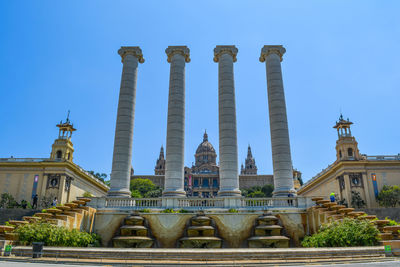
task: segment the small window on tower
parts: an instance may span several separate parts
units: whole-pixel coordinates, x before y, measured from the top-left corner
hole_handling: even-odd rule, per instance
[[[342,153],[340,149],[339,152],[339,157],[342,158]]]
[[[348,148],[348,156],[351,157],[353,156],[353,149],[352,148]]]
[[[61,152],[60,150],[56,152],[56,158],[61,159],[62,157],[62,150]]]

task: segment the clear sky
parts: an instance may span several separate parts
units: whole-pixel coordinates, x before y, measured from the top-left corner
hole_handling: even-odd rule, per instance
[[[293,166],[303,172],[304,181],[309,179],[335,160],[336,131],[332,127],[341,113],[355,123],[351,132],[356,136],[361,153],[394,155],[400,152],[400,126],[399,122],[400,80],[400,1],[350,1],[346,0],[324,1],[122,1],[27,1],[0,1],[0,157],[48,157],[58,131],[55,125],[66,117],[67,110],[71,110],[70,118],[77,129],[72,138],[75,147],[74,161],[87,170],[110,173],[111,166],[117,106],[122,66],[117,50],[122,46],[141,46],[146,62],[139,66],[136,103],[133,148],[133,166],[136,174],[152,174],[161,144],[165,146],[168,93],[169,71],[165,49],[168,45],[186,45],[190,48],[192,61],[186,66],[186,121],[185,164],[190,166],[205,128],[208,132],[210,141],[218,151],[217,64],[213,62],[213,50],[216,45],[233,44],[239,48],[235,70],[239,162],[243,162],[247,152],[247,145],[251,144],[260,175],[272,173],[265,65],[258,61],[262,46],[266,44],[283,44],[287,50],[282,64],[290,134]]]

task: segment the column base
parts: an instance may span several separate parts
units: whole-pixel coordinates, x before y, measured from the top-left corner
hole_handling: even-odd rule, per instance
[[[218,197],[242,197],[241,192],[240,190],[225,190],[227,191],[223,190],[225,191],[218,191]]]
[[[293,189],[291,190],[274,190],[272,194],[274,198],[275,197],[289,197],[289,194],[292,194],[294,198],[295,197],[297,196],[297,191]]]
[[[184,191],[165,191],[162,193],[162,197],[186,197],[186,192]]]
[[[131,192],[130,190],[122,189],[110,189],[107,194],[107,197],[117,197],[122,198],[131,197]]]

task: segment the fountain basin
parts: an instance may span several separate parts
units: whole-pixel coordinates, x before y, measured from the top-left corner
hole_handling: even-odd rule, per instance
[[[204,237],[185,237],[180,239],[179,242],[179,248],[221,248],[222,246],[222,241],[220,238],[216,237],[206,236],[202,236]]]
[[[249,238],[248,241],[249,248],[288,248],[289,246],[289,238],[284,236],[256,236]]]
[[[119,236],[114,238],[113,237],[112,243],[113,241],[113,247],[120,248],[148,248],[152,247],[154,242],[151,238],[144,236]]]

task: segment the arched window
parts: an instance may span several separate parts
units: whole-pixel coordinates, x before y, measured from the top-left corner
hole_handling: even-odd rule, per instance
[[[351,157],[353,156],[353,149],[352,148],[348,148],[348,156]]]
[[[342,158],[342,153],[340,149],[339,152],[339,157]]]
[[[57,159],[61,159],[62,157],[62,151],[60,150],[59,149],[56,153],[56,157]]]
[[[67,159],[70,160],[70,153],[67,153]]]

